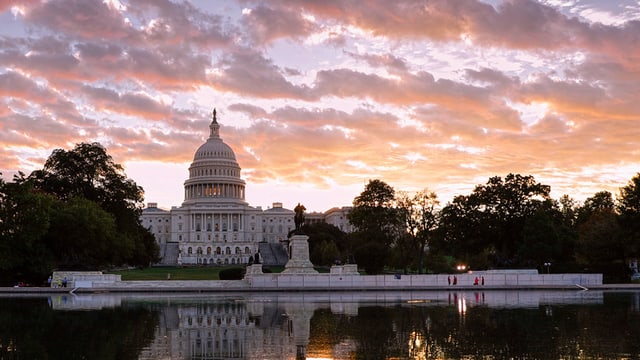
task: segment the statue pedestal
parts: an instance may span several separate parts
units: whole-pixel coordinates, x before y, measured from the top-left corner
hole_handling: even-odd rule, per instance
[[[293,235],[290,240],[290,258],[285,266],[285,270],[281,273],[294,274],[317,274],[318,272],[314,269],[309,257],[309,253],[308,236],[304,235]]]

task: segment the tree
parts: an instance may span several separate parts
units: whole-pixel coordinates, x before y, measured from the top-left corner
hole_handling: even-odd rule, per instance
[[[19,280],[33,282],[45,279],[52,266],[53,258],[42,238],[48,232],[50,224],[49,218],[55,199],[51,196],[35,190],[30,182],[25,179],[24,174],[14,175],[14,182],[6,183],[0,178],[0,283]]]
[[[440,220],[436,231],[430,245],[430,251],[444,255],[450,255],[458,259],[463,261],[474,268],[478,268],[479,263],[472,263],[473,258],[477,258],[477,254],[484,254],[488,249],[493,250],[490,234],[490,223],[486,220],[482,205],[476,195],[472,194],[467,196],[461,195],[457,196],[440,211]],[[480,263],[485,264],[486,260]]]
[[[424,263],[424,255],[433,233],[437,228],[439,219],[439,213],[437,209],[439,202],[436,194],[425,189],[416,193],[411,197],[405,192],[399,192],[396,203],[398,212],[402,222],[405,226],[410,240],[413,244],[412,249],[417,255],[418,259],[418,272],[422,274]]]
[[[640,172],[633,177],[625,187],[621,188],[617,200],[618,200],[617,211],[619,215],[619,221],[623,230],[621,236],[623,236],[623,240],[627,253],[630,258],[636,258],[640,257]]]
[[[392,187],[380,180],[370,180],[361,194],[354,199],[353,208],[349,214],[349,220],[357,230],[349,236],[351,247],[357,262],[362,266],[365,262],[370,264],[367,272],[374,273],[382,270],[387,259],[386,255],[397,234],[400,227],[399,218],[394,207],[395,191]],[[380,261],[380,264],[372,264],[376,261]]]
[[[565,215],[559,207],[559,203],[551,200],[544,203],[534,214],[526,219],[523,231],[523,238],[518,247],[517,254],[521,264],[530,267],[541,267],[546,262],[568,264],[574,264],[574,248],[577,235],[574,230],[568,227],[565,223]]]
[[[122,263],[139,266],[146,266],[159,260],[159,249],[152,235],[140,222],[140,217],[143,205],[143,189],[125,175],[122,166],[114,162],[112,158],[99,143],[81,143],[71,150],[56,149],[46,161],[42,170],[34,171],[29,177],[37,189],[54,195],[58,199],[65,202],[75,198],[83,198],[96,203],[101,208],[113,217],[117,231],[117,239],[124,244],[116,249],[127,249],[127,253],[122,254]]]
[[[532,176],[524,176],[517,174],[509,174],[503,179],[497,176],[490,178],[486,185],[478,185],[469,196],[459,196],[442,209],[440,225],[438,232],[438,240],[434,243],[439,250],[448,250],[455,256],[467,258],[474,258],[476,263],[481,264],[485,262],[477,256],[484,253],[491,254],[492,265],[499,267],[521,266],[526,265],[518,257],[518,249],[522,245],[525,225],[528,219],[535,214],[549,199],[550,187],[536,182]]]
[[[612,194],[606,191],[601,191],[586,199],[583,206],[578,210],[578,230],[579,234],[576,246],[576,260],[581,266],[604,273],[605,281],[619,281],[627,276],[628,270],[626,263],[626,249],[623,236],[623,231],[621,227]]]
[[[305,224],[302,229],[303,233],[309,236],[308,242],[309,246],[310,259],[314,265],[329,266],[335,263],[336,260],[346,261],[347,257],[346,234],[336,226],[322,222],[311,224]]]
[[[615,204],[611,193],[607,191],[601,191],[596,193],[591,197],[587,198],[582,206],[578,210],[577,223],[580,224],[588,221],[590,217],[594,214],[599,213],[604,211],[609,212],[613,212],[615,208]]]
[[[625,257],[625,252],[624,245],[621,240],[620,228],[616,218],[616,214],[610,210],[604,210],[593,213],[585,222],[580,225],[578,242],[576,252],[577,259],[579,263],[590,266],[595,266],[603,264],[618,262],[624,263]]]
[[[94,270],[106,265],[117,264],[123,264],[132,251],[122,239],[118,237],[115,220],[112,215],[93,202],[81,197],[74,197],[64,203],[60,202],[51,215],[51,226],[46,238],[52,251],[58,260],[58,266],[62,268],[86,268]]]
[[[493,239],[493,244],[500,255],[511,262],[515,261],[514,256],[518,247],[518,242],[522,240],[523,230],[527,218],[533,215],[545,200],[549,200],[550,187],[536,182],[532,175],[524,176],[517,174],[508,174],[504,180],[497,176],[490,178],[486,185],[476,186],[474,192],[483,206],[486,219],[492,226],[490,235]]]
[[[398,224],[394,207],[395,195],[395,191],[392,187],[380,180],[370,180],[361,194],[354,199],[353,204],[353,208],[349,214],[349,219],[356,229],[360,231],[379,232],[383,233]]]

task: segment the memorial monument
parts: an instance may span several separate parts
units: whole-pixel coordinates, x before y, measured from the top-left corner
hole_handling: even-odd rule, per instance
[[[289,260],[285,266],[283,273],[292,274],[317,274],[318,272],[314,269],[309,256],[309,251],[308,236],[303,234],[301,229],[304,224],[305,217],[304,212],[307,209],[299,203],[294,209],[295,213],[294,221],[295,223],[295,229],[293,234],[290,239],[289,246]]]

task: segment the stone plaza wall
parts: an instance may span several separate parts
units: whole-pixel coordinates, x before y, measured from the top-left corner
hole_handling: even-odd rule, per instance
[[[52,275],[51,287],[58,287],[66,277],[67,281],[67,288],[84,287],[108,287],[121,282],[121,275],[108,274],[104,274],[100,271],[55,271]]]
[[[140,281],[121,281],[120,275],[103,274],[99,272],[54,272],[52,286],[56,288],[57,280],[67,277],[67,288],[87,289],[91,288],[109,291],[244,291],[331,290],[343,291],[352,290],[394,290],[465,289],[486,288],[503,289],[582,288],[602,285],[602,274],[539,274],[532,272],[477,272],[461,274],[413,275],[360,275],[355,270],[355,265],[335,266],[330,273],[305,273],[301,274],[275,273],[263,273],[261,265],[257,264],[248,267],[244,280],[229,281],[201,280],[182,281],[174,280]],[[479,281],[478,285],[474,285],[477,277]]]
[[[252,288],[273,289],[340,289],[385,290],[418,289],[456,287],[473,287],[477,276],[479,280],[478,287],[533,288],[569,286],[586,287],[597,285],[602,285],[602,274],[528,274],[510,273],[498,274],[494,273],[488,274],[479,273],[450,275],[445,274],[433,275],[375,275],[323,274],[253,274],[249,279],[249,284]],[[453,285],[454,275],[457,284]],[[482,277],[484,277],[484,285],[482,285]]]

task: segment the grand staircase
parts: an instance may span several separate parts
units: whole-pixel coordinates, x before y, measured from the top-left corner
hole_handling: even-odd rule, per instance
[[[260,243],[259,242],[260,261],[263,265],[272,266],[284,266],[288,261],[288,255],[284,247],[279,243],[271,243],[264,242]]]
[[[161,258],[160,265],[168,265],[173,266],[177,264],[178,255],[179,249],[177,242],[168,242],[160,246],[160,254]]]

